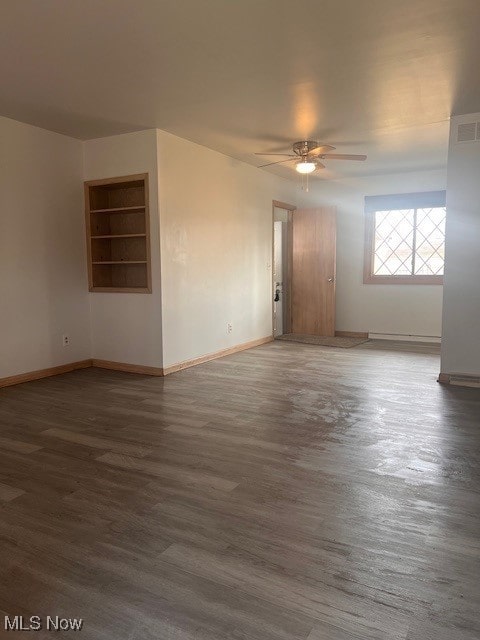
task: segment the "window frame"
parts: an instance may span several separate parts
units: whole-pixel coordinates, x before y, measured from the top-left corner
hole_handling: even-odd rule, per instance
[[[389,211],[394,210],[445,207],[445,191],[438,191],[412,194],[404,194],[385,196],[373,196],[365,198],[365,232],[364,255],[364,269],[363,280],[364,284],[391,284],[408,285],[412,284],[423,285],[443,285],[444,275],[374,275],[375,241],[375,212],[380,211]]]

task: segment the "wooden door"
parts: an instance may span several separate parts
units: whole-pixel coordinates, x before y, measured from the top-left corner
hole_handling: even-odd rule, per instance
[[[336,246],[336,215],[334,207],[323,207],[316,209],[296,210],[293,215],[293,263],[292,286],[292,332],[296,334],[335,336],[335,268]]]

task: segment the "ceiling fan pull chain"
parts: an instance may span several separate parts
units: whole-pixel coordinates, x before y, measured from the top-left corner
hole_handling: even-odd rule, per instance
[[[308,182],[308,178],[309,174],[301,174],[301,189],[306,192],[310,191],[309,190]]]

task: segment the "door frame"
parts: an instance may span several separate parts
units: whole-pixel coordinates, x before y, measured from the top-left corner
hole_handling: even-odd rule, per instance
[[[293,261],[293,214],[297,207],[293,205],[277,200],[272,200],[272,253],[271,284],[272,324],[272,337],[274,333],[274,278],[273,274],[274,256],[274,237],[275,207],[283,209],[287,211],[287,253],[286,258],[287,262],[286,275],[286,283],[284,283],[283,291],[284,295],[283,324],[284,333],[291,333],[292,325],[292,283]]]

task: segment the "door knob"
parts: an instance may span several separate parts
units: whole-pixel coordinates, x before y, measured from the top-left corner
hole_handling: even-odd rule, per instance
[[[328,278],[328,282],[331,283],[335,282],[334,281],[334,279],[335,278],[332,277]]]

